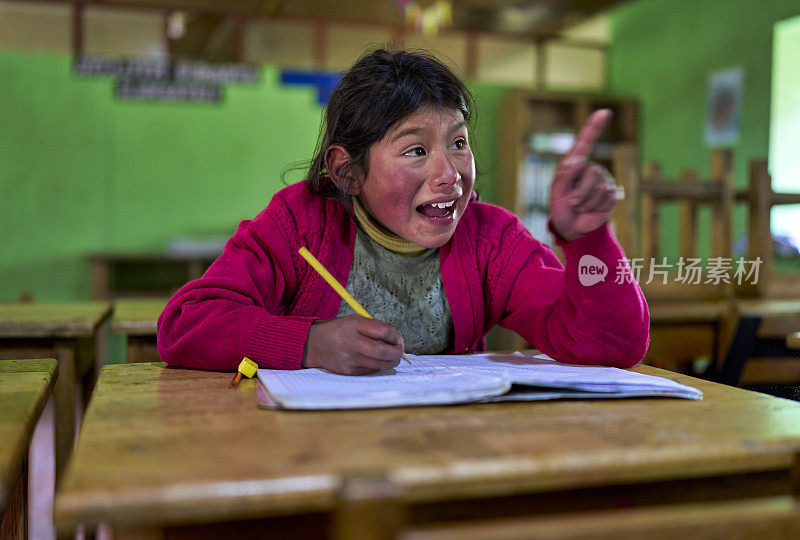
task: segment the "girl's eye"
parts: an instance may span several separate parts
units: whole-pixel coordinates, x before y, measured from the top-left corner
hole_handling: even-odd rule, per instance
[[[459,139],[454,142],[453,147],[457,150],[461,150],[467,147],[468,145],[467,141],[466,140],[462,138],[463,139]]]
[[[420,147],[416,147],[404,153],[404,155],[406,155],[412,157],[417,157],[425,155],[425,151],[424,148]]]

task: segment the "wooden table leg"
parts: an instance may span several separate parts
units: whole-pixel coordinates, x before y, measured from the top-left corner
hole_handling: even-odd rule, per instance
[[[127,335],[127,352],[126,363],[156,362],[160,360],[157,349],[156,338],[153,336],[149,336]]]
[[[77,371],[75,346],[72,342],[60,341],[53,346],[58,364],[58,376],[54,386],[56,477],[58,481],[66,467],[74,445],[76,416],[75,407],[75,388]]]
[[[92,263],[91,273],[93,298],[96,300],[103,300],[108,299],[110,295],[108,262],[104,260],[93,260]]]
[[[0,516],[1,520],[0,527],[0,538],[9,540],[24,539],[28,538],[27,519],[27,506],[28,468],[26,463],[21,473],[16,487],[12,493],[4,514]]]
[[[404,522],[403,510],[397,496],[397,490],[391,481],[383,475],[345,477],[337,494],[336,509],[334,515],[332,537],[336,539],[387,540],[396,538]]]

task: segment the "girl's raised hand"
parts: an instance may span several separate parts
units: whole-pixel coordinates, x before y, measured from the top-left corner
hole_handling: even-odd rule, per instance
[[[591,115],[581,130],[572,149],[557,167],[551,188],[550,199],[550,219],[553,229],[567,241],[575,239],[598,228],[607,222],[616,204],[616,189],[612,177],[605,168],[588,160],[596,141],[613,113],[606,108],[595,112]]]
[[[310,328],[303,356],[302,368],[319,368],[346,375],[363,375],[395,367],[400,361],[404,346],[404,342],[394,327],[375,319],[369,319],[356,314],[322,321],[315,321]]]

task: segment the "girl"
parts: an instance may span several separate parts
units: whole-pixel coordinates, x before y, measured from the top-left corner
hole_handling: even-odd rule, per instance
[[[615,190],[603,168],[587,161],[593,145],[610,115],[609,111],[595,112],[579,135],[574,148],[558,167],[551,191],[550,229],[565,254],[565,269],[547,246],[534,239],[515,216],[504,209],[474,200],[475,165],[469,143],[468,124],[474,109],[472,97],[460,79],[441,63],[427,54],[378,50],[361,58],[345,75],[329,100],[316,153],[305,180],[280,191],[254,220],[242,222],[221,256],[201,278],[185,285],[170,300],[158,321],[158,347],[161,358],[171,365],[233,371],[245,355],[263,367],[287,369],[317,367],[344,374],[364,374],[397,366],[404,350],[415,354],[476,352],[484,350],[484,336],[496,323],[515,331],[538,349],[560,361],[626,367],[639,363],[648,346],[649,320],[645,299],[623,260],[624,256],[607,223],[615,202]],[[297,253],[305,245],[376,319],[358,317]],[[620,275],[589,285],[580,284],[578,261],[589,254]]]

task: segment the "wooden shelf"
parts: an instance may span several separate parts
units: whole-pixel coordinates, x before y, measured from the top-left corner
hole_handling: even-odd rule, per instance
[[[608,164],[613,160],[613,146],[624,144],[636,145],[638,137],[638,104],[633,99],[591,94],[550,93],[516,90],[507,94],[501,102],[499,117],[498,146],[499,174],[497,180],[497,201],[524,220],[528,204],[524,199],[523,175],[526,157],[530,154],[560,159],[565,154],[536,148],[530,142],[533,134],[578,133],[588,116],[598,108],[610,108],[614,114],[599,144],[612,147],[596,157],[598,161]]]
[[[548,210],[547,196],[553,172],[546,169],[564,157],[565,153],[544,149],[532,143],[532,137],[536,134],[578,133],[586,120],[595,109],[610,108],[614,115],[598,143],[599,153],[593,159],[610,170],[616,177],[614,152],[619,145],[626,145],[631,149],[634,162],[638,137],[638,104],[634,99],[594,94],[555,93],[515,90],[505,95],[500,104],[498,121],[497,146],[498,175],[496,181],[497,202],[514,213],[528,226],[537,229],[531,231],[540,241],[551,243],[552,239],[544,227]],[[514,349],[523,347],[524,343],[503,332],[495,332],[496,339],[492,346],[497,348]],[[532,173],[530,159],[531,154],[550,161],[542,170],[543,178],[526,177]]]

